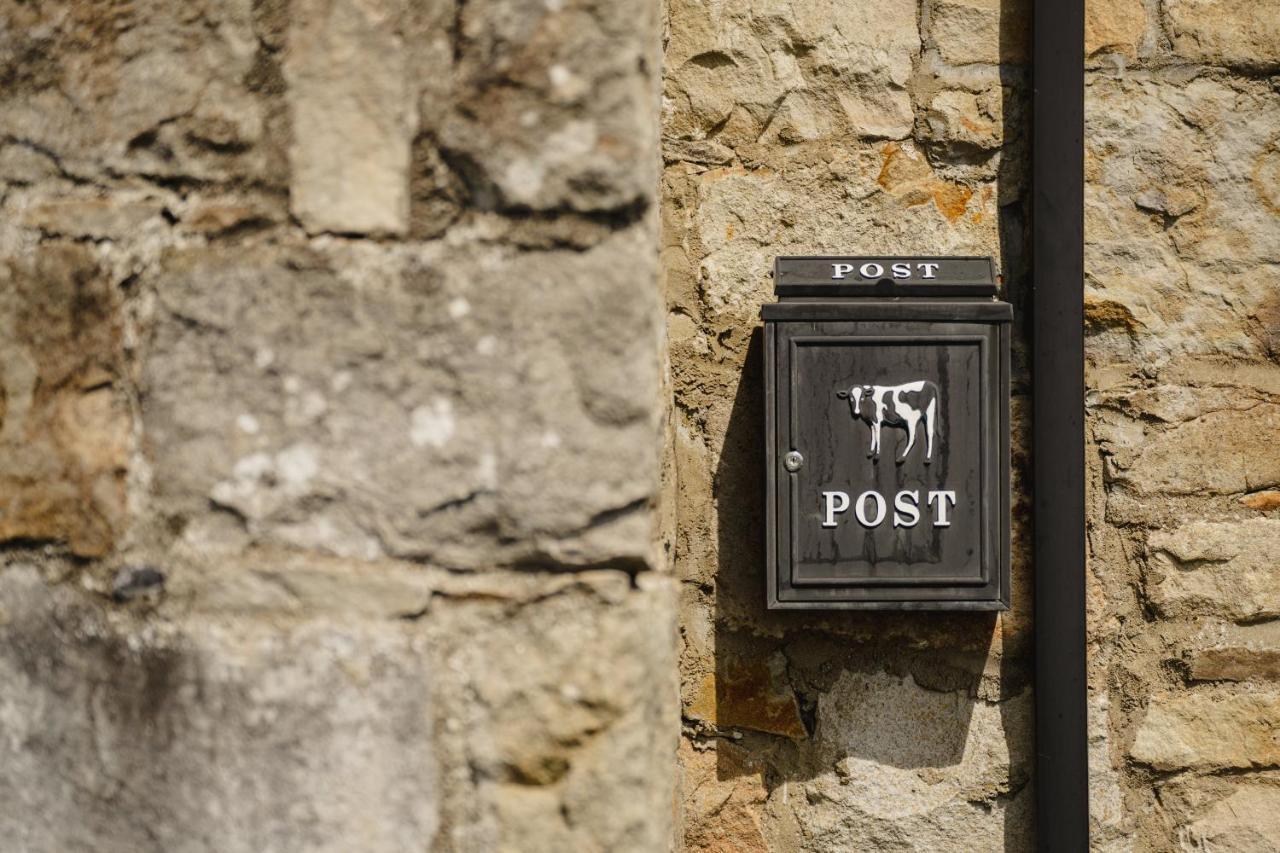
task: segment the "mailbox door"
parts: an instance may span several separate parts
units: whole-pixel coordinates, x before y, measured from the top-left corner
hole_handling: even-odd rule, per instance
[[[874,319],[773,322],[769,326],[773,455],[770,465],[770,606],[894,609],[1003,609],[1007,607],[1008,503],[1007,325],[1003,323]]]

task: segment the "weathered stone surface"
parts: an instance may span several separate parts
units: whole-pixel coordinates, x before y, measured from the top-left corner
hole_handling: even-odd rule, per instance
[[[1123,757],[1115,754],[1110,721],[1110,696],[1106,694],[1094,694],[1089,697],[1088,712],[1089,814],[1091,848],[1116,853],[1131,848],[1135,822],[1124,803],[1123,775],[1118,766]]]
[[[746,728],[799,740],[807,737],[794,693],[786,683],[786,661],[779,652],[762,659],[745,659],[724,654],[717,663],[718,671],[703,677],[685,714],[689,718],[702,721],[721,729]]]
[[[658,3],[389,0],[76,3],[0,3],[0,543],[8,548],[0,573],[0,848],[28,851],[538,851],[668,849],[678,726],[673,588],[663,579],[655,529],[662,399],[656,225]]]
[[[1170,0],[1163,5],[1167,27],[1177,55],[1194,61],[1249,70],[1273,70],[1280,66],[1280,17],[1273,6],[1248,0]]]
[[[59,171],[79,175],[140,174],[224,182],[237,177],[279,184],[273,168],[277,163],[278,135],[262,98],[273,59],[260,53],[252,4],[247,0],[220,2],[120,4],[103,9],[66,1],[35,5],[9,3],[0,12],[7,37],[0,54],[6,85],[4,112],[7,136],[54,158]]]
[[[410,142],[417,128],[416,97],[410,76],[410,48],[403,35],[409,6],[401,0],[375,2],[300,0],[291,7],[291,27],[283,65],[294,138],[290,153],[290,191],[292,211],[309,231],[402,234],[408,227]]]
[[[679,755],[682,771],[681,788],[683,849],[692,853],[770,853],[769,842],[764,833],[765,818],[763,811],[769,794],[762,780],[762,764],[753,760],[749,752],[721,738],[716,738],[694,746],[687,740],[682,740]]]
[[[1136,58],[1146,30],[1147,18],[1143,0],[1089,0],[1085,7],[1085,54],[1090,57],[1105,53],[1118,53],[1131,60]]]
[[[78,556],[102,556],[109,552],[125,524],[125,479],[131,442],[131,420],[121,384],[124,372],[121,309],[109,280],[90,251],[81,245],[54,241],[22,257],[0,261],[0,540],[64,541]]]
[[[666,52],[667,72],[664,135],[699,140],[717,134],[732,143],[759,139],[773,145],[793,145],[850,132],[872,138],[903,138],[909,134],[913,118],[907,87],[920,46],[916,4],[907,0],[892,0],[881,5],[804,3],[784,10],[767,6],[714,9],[699,3],[672,3],[672,33]]]
[[[583,572],[570,585],[555,579],[524,602],[446,594],[422,622],[440,647],[445,674],[438,693],[446,742],[440,743],[445,768],[440,777],[447,794],[443,848],[461,850],[500,850],[554,853],[567,850],[667,850],[669,845],[678,711],[673,646],[675,609],[671,582],[646,572],[635,587],[622,572]]]
[[[438,827],[441,804],[431,696],[435,680],[425,644],[405,624],[388,621],[353,623],[192,622],[143,626],[114,622],[68,590],[49,590],[30,566],[0,572],[0,673],[6,686],[0,698],[0,722],[7,734],[0,746],[0,819],[8,828],[8,844],[31,853],[60,853],[67,850],[279,851],[400,851],[429,845]]]
[[[115,201],[98,198],[65,198],[38,204],[27,211],[23,224],[52,236],[74,238],[112,239],[117,240],[134,235],[150,221],[158,221],[163,206],[159,201],[149,200]]]
[[[656,488],[657,357],[653,351],[653,294],[635,286],[641,270],[653,268],[640,235],[621,235],[592,251],[522,257],[496,250],[456,250],[439,246],[417,255],[338,246],[327,252],[300,247],[264,252],[197,250],[170,256],[158,280],[143,413],[156,473],[157,510],[171,517],[198,521],[214,505],[242,520],[252,542],[310,547],[349,557],[414,556],[466,568],[514,562],[572,565],[647,564],[652,538],[646,501]]]
[[[1268,511],[1280,509],[1280,491],[1272,490],[1266,490],[1243,496],[1239,502],[1248,508],[1262,511]]]
[[[451,110],[438,124],[440,144],[463,172],[479,206],[521,209],[625,212],[652,199],[658,162],[652,155],[658,132],[653,111],[658,63],[657,5],[610,2],[588,6],[559,3],[527,3],[520,0],[486,0],[459,4],[458,41]]]
[[[1280,621],[1251,625],[1214,624],[1205,627],[1189,644],[1183,655],[1190,678],[1203,681],[1229,681],[1280,680]]]
[[[0,721],[14,737],[0,769],[0,819],[23,826],[16,841],[25,851],[61,851],[83,845],[112,853],[156,844],[167,850],[401,850],[419,847],[466,850],[665,849],[673,775],[675,697],[672,643],[674,608],[670,583],[613,572],[511,576],[485,585],[439,573],[414,583],[402,572],[374,579],[330,562],[318,570],[278,564],[275,585],[288,587],[296,609],[208,605],[209,584],[168,585],[158,619],[145,626],[108,614],[67,589],[50,589],[29,566],[0,572],[0,670],[8,686],[0,700]],[[393,610],[396,586],[419,593],[399,602],[417,613]],[[31,779],[52,771],[57,783],[33,785]]]
[[[1018,848],[1027,842],[1029,755],[1023,757],[1009,746],[1020,742],[1031,722],[1029,693],[997,705],[974,699],[962,691],[935,691],[921,688],[911,678],[845,673],[818,699],[817,730],[812,748],[828,770],[817,771],[811,779],[794,782],[789,796],[805,838],[801,850],[957,850]]]
[[[1239,522],[1219,522],[1197,521],[1170,531],[1158,531],[1152,534],[1148,543],[1151,554],[1147,592],[1153,604],[1165,615],[1219,615],[1234,619],[1253,619],[1280,615],[1280,586],[1277,582],[1276,554],[1280,552],[1280,519],[1258,518]]]
[[[1153,696],[1137,731],[1131,754],[1135,760],[1160,770],[1246,768],[1262,768],[1280,765],[1280,695],[1271,691],[1238,693],[1210,690],[1198,690],[1179,693],[1164,693]]]
[[[1003,93],[1001,89],[993,88],[978,94],[962,90],[945,90],[937,94],[929,103],[926,119],[932,139],[982,150],[995,150],[1001,146],[1003,139]]]
[[[1141,335],[1126,334],[1111,350],[1112,358],[1135,354],[1163,361],[1177,353],[1218,354],[1239,358],[1265,355],[1267,347],[1256,331],[1256,318],[1274,297],[1278,280],[1271,270],[1280,256],[1280,232],[1275,227],[1279,185],[1269,164],[1276,158],[1271,142],[1280,126],[1280,104],[1267,87],[1255,81],[1199,77],[1187,83],[1144,77],[1136,80],[1101,77],[1090,81],[1086,106],[1089,183],[1086,189],[1086,257],[1093,296],[1125,307]]]
[[[1111,458],[1111,478],[1139,495],[1230,494],[1263,489],[1280,483],[1280,406],[1259,403],[1246,409],[1210,412],[1173,428],[1145,435],[1135,444],[1131,462],[1119,457]],[[1213,453],[1204,453],[1203,448],[1213,448]]]
[[[1271,496],[1280,485],[1280,414],[1276,364],[1277,294],[1280,102],[1267,76],[1277,65],[1277,15],[1267,4],[1214,0],[1089,2],[1086,6],[1086,78],[1086,323],[1090,421],[1090,570],[1090,680],[1093,691],[1110,694],[1109,712],[1089,729],[1126,753],[1090,759],[1095,801],[1109,803],[1119,818],[1110,828],[1095,825],[1090,844],[1098,850],[1271,850],[1274,846],[1274,773],[1262,769],[1278,764],[1275,679],[1280,673],[1273,618],[1280,613],[1276,579],[1277,534]]]
[[[1273,849],[1280,833],[1280,781],[1274,774],[1261,774],[1254,778],[1198,779],[1173,782],[1161,788],[1161,799],[1176,825],[1169,841],[1178,843],[1178,849],[1216,851],[1224,853],[1260,853]]]
[[[952,64],[1018,62],[1026,61],[1030,21],[1028,5],[1014,3],[1004,3],[999,0],[933,0],[930,4],[931,36],[944,60]]]

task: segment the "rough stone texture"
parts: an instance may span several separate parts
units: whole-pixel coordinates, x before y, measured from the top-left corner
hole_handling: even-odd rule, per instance
[[[931,25],[930,34],[944,60],[953,64],[1015,62],[1025,62],[1029,57],[1030,21],[1030,6],[1018,3],[1009,3],[1002,0],[936,0],[929,4]]]
[[[1246,0],[1169,0],[1163,6],[1173,49],[1180,56],[1194,61],[1255,71],[1274,71],[1280,68],[1280,20],[1272,3]]]
[[[668,143],[705,141],[715,135],[718,149],[748,139],[768,144],[797,144],[848,131],[871,137],[904,138],[910,131],[914,115],[907,87],[920,46],[916,2],[893,0],[875,7],[856,3],[828,5],[805,3],[788,10],[681,3],[670,5],[671,33],[666,52],[666,84],[663,127]],[[701,160],[713,149],[704,144]]]
[[[1130,60],[1136,59],[1147,28],[1147,15],[1143,0],[1112,0],[1108,2],[1086,2],[1085,35],[1085,51],[1087,57],[1092,58],[1100,54],[1119,54]]]
[[[1252,519],[1242,522],[1195,522],[1171,531],[1158,531],[1147,542],[1152,561],[1148,593],[1155,605],[1166,615],[1220,615],[1239,620],[1280,616],[1280,587],[1276,557],[1280,549],[1280,519]]]
[[[1220,624],[1206,626],[1183,653],[1189,678],[1201,681],[1229,681],[1280,680],[1280,620],[1258,624],[1246,625]]]
[[[76,850],[256,851],[263,850],[404,850],[418,847],[438,830],[440,798],[432,702],[435,681],[420,632],[394,620],[348,624],[310,620],[287,625],[249,621],[121,626],[69,590],[49,590],[30,566],[16,566],[0,572],[4,619],[0,674],[6,686],[0,705],[4,731],[0,780],[9,845],[31,853]]]
[[[352,0],[296,0],[291,9],[291,23],[283,65],[293,133],[290,151],[290,207],[308,231],[403,234],[407,229],[409,210],[407,181],[411,140],[417,122],[415,96],[409,74],[411,49],[403,34],[408,4],[395,0],[371,3]]]
[[[761,771],[763,764],[753,760],[748,751],[724,739],[716,739],[697,744],[682,739],[679,756],[687,780],[681,792],[683,850],[695,853],[770,853],[770,841],[765,835],[765,818],[762,813],[768,798]]]
[[[1221,851],[1225,853],[1256,853],[1273,849],[1280,830],[1280,782],[1274,774],[1266,773],[1244,781],[1233,778],[1175,781],[1161,788],[1161,798],[1178,819],[1172,822],[1165,842],[1175,849]]]
[[[663,405],[657,221],[658,4],[273,0],[220,3],[124,2],[0,3],[0,648],[0,848],[30,851],[660,851],[669,849],[677,726],[675,589],[665,572],[658,522]]]
[[[438,133],[440,151],[460,171],[481,207],[636,216],[652,200],[658,176],[651,146],[658,133],[652,84],[659,68],[656,4],[626,2],[529,4],[519,0],[485,0],[457,4],[458,54],[452,82],[451,109],[444,114]],[[421,106],[427,117],[433,117],[442,95],[431,92]]]
[[[43,4],[6,3],[2,8],[4,39],[0,60],[4,69],[5,145],[34,153],[54,176],[96,181],[113,175],[142,174],[157,178],[218,182],[234,180],[280,186],[283,128],[275,114],[272,89],[279,70],[266,27],[265,4],[256,11],[249,0],[226,2],[112,4],[104,7],[68,1]]]
[[[642,235],[622,234],[584,252],[521,253],[444,245],[389,251],[351,245],[283,246],[236,252],[199,249],[166,255],[147,327],[151,343],[144,385],[143,422],[152,445],[158,515],[202,526],[228,511],[241,520],[252,543],[305,545],[343,556],[423,558],[458,568],[546,561],[575,565],[645,564],[650,551],[647,499],[656,487],[653,403],[658,394],[651,296],[638,289],[633,275],[646,264]],[[199,364],[222,364],[222,371],[191,377]],[[289,311],[292,305],[308,306],[302,317]]]
[[[1280,483],[1280,309],[1275,272],[1280,261],[1280,170],[1275,141],[1280,131],[1280,100],[1268,76],[1277,68],[1273,4],[1172,0],[1161,3],[1089,3],[1086,103],[1086,341],[1089,424],[1089,625],[1091,690],[1108,704],[1093,720],[1096,754],[1091,754],[1093,814],[1120,807],[1127,819],[1095,823],[1094,850],[1268,850],[1276,845],[1268,798],[1274,797],[1275,719],[1276,540],[1275,493]]]
[[[118,296],[92,252],[79,244],[52,240],[33,252],[0,260],[0,541],[25,540],[65,543],[75,555],[99,558],[110,551],[125,522],[125,479],[131,447],[131,412],[121,388],[124,377],[122,326]]]
[[[1272,692],[1227,693],[1199,691],[1154,695],[1136,735],[1131,752],[1134,759],[1159,770],[1275,767],[1280,763],[1280,695]]]
[[[1029,4],[888,2],[884,3],[718,4],[670,2],[664,97],[663,257],[669,310],[667,328],[675,411],[670,459],[675,559],[682,589],[683,841],[689,851],[1025,849],[1030,843],[1028,609],[1021,526],[1016,534],[1015,610],[999,619],[766,613],[763,606],[759,304],[773,299],[767,273],[776,254],[958,253],[995,255],[1013,301],[1021,302],[1024,282],[1024,71],[1018,66],[987,64],[1022,57]]]
[[[845,673],[818,700],[819,727],[812,748],[814,763],[827,768],[808,779],[794,781],[791,807],[803,838],[799,850],[927,850],[956,851],[1020,846],[1031,806],[1029,752],[1017,750],[1029,737],[1032,717],[1029,692],[999,702],[975,701],[968,691],[922,687],[910,676],[903,678],[884,673],[865,675]]]

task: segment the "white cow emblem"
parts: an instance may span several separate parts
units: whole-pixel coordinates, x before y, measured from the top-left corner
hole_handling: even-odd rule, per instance
[[[937,427],[939,390],[933,382],[921,380],[897,385],[854,385],[850,389],[837,391],[837,398],[850,400],[853,416],[869,425],[871,433],[869,456],[878,460],[881,446],[881,431],[886,425],[905,429],[908,440],[897,462],[903,462],[917,442],[917,429],[923,421],[925,437],[925,464],[932,462]]]

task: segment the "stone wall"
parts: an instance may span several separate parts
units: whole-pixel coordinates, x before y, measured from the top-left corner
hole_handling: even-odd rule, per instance
[[[1280,542],[1280,105],[1280,8],[1275,3],[1232,0],[1127,1],[1089,5],[1086,222],[1091,732],[1095,849],[1111,851],[1272,850],[1280,837],[1280,755],[1275,744],[1280,712],[1280,584],[1276,571]]]
[[[663,256],[674,405],[675,559],[681,584],[682,842],[689,851],[1027,850],[1032,845],[1030,611],[1027,548],[1027,372],[1020,330],[1015,348],[1014,608],[1005,615],[765,612],[763,545],[763,412],[759,305],[772,299],[771,260],[782,254],[981,254],[995,257],[1021,330],[1027,286],[1027,46],[1029,3],[992,0],[755,3],[668,1],[663,121]]]
[[[228,2],[0,2],[0,732],[0,847],[28,851],[664,850],[669,836],[675,747],[675,595],[656,536],[662,418],[657,234],[659,17],[655,3],[560,0],[236,0]]]

